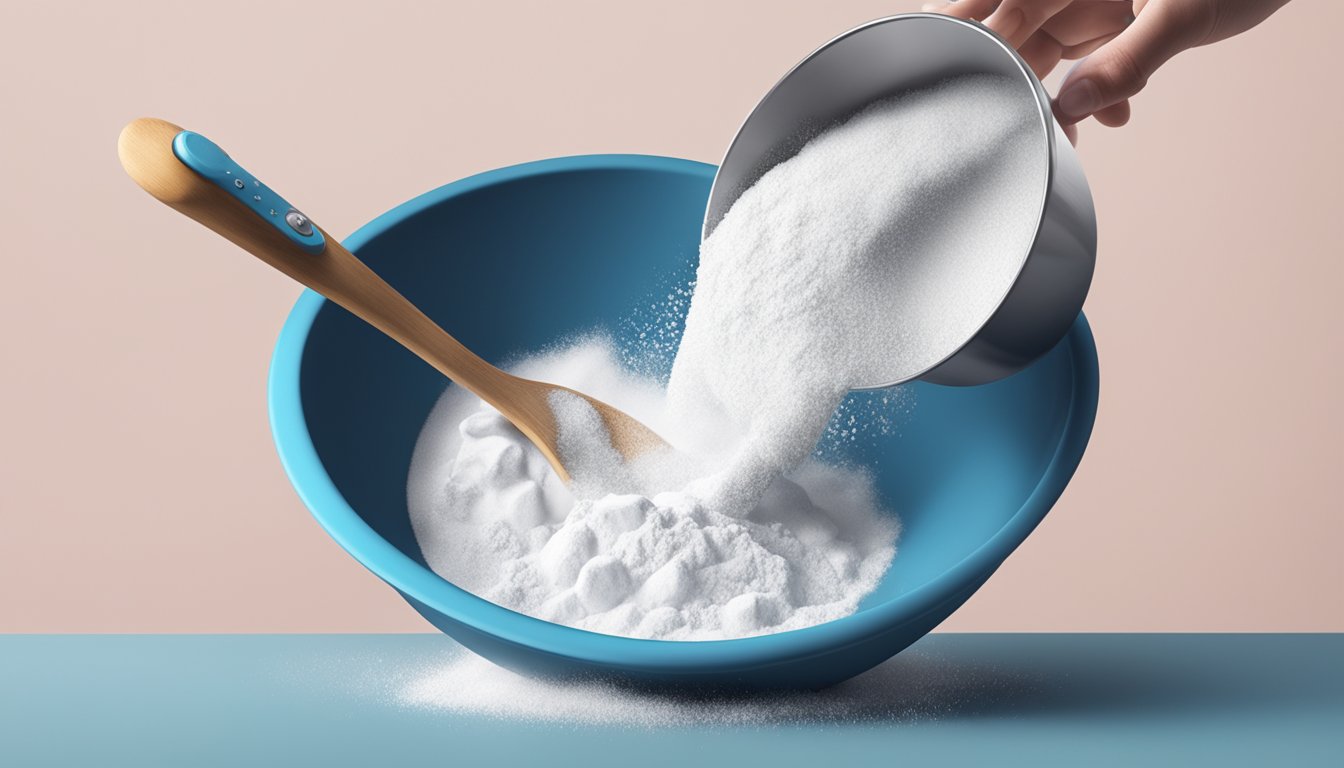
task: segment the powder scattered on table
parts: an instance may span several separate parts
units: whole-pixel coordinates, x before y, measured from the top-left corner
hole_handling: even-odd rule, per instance
[[[915,647],[854,679],[821,691],[773,691],[758,693],[716,694],[640,690],[599,682],[555,682],[521,676],[465,652],[447,661],[434,663],[392,686],[391,695],[398,704],[415,710],[526,723],[622,727],[644,729],[687,727],[765,727],[805,724],[882,722],[893,723],[938,720],[1032,687],[1032,682],[1010,672],[971,664]]]

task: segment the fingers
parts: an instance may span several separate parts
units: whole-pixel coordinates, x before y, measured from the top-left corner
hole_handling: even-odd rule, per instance
[[[1078,0],[1056,14],[1042,25],[1042,30],[1047,32],[1066,48],[1078,45],[1106,36],[1117,34],[1128,26],[1133,18],[1133,3],[1128,0]]]
[[[958,0],[954,2],[944,2],[938,1],[925,3],[922,9],[926,12],[939,13],[963,19],[982,21],[995,10],[1000,0]]]
[[[1134,18],[1129,13],[1134,4],[1131,0],[1075,0],[1075,2],[1050,19],[1018,49],[1020,53],[1040,79],[1045,78],[1062,59],[1074,60],[1085,57],[1112,40],[1122,32]]]
[[[1131,114],[1130,100],[1126,99],[1095,112],[1093,116],[1100,124],[1110,127],[1119,127],[1124,125],[1129,121]]]
[[[1091,53],[1118,35],[1133,18],[1132,10],[1136,2],[1142,4],[1145,0],[935,0],[924,5],[922,10],[998,25],[1000,36],[1018,36],[1029,32],[1020,44],[1012,40],[1023,58],[1039,78],[1045,78],[1062,59],[1078,59]],[[1014,14],[1013,7],[1030,10],[1030,14]],[[1015,31],[1006,28],[1005,17],[1016,26]],[[1016,24],[1019,19],[1025,21],[1025,26]]]
[[[1028,39],[1024,44],[1019,47],[1019,53],[1038,78],[1044,78],[1063,59],[1064,49],[1052,36],[1043,31],[1039,31]]]
[[[1142,89],[1153,72],[1175,54],[1193,43],[1191,31],[1167,10],[1167,4],[1153,3],[1144,6],[1133,24],[1078,64],[1066,79],[1056,100],[1056,114],[1062,124],[1073,123],[1130,97]]]
[[[1076,45],[1066,47],[1063,52],[1063,59],[1074,60],[1083,58],[1089,55],[1107,43],[1113,40],[1119,35],[1118,30],[1116,33],[1104,36]]]
[[[1215,6],[1208,4],[1202,6],[1209,31],[1198,40],[1188,47],[1213,43],[1245,32],[1262,22],[1280,8],[1287,4],[1288,0],[1256,0],[1252,2],[1244,0],[1236,3],[1225,3]]]
[[[957,0],[950,2],[936,0],[923,6],[923,10],[969,20],[982,21],[1008,40],[1019,52],[1038,77],[1044,78],[1059,62],[1064,48],[1050,35],[1039,31],[1040,25],[1058,8],[1062,8],[1075,0]],[[1011,12],[1013,5],[1028,9],[1030,13],[1009,12],[1006,16],[999,13],[1006,5]],[[1088,2],[1107,2],[1110,0],[1084,0]],[[1004,26],[1012,22],[1012,30]]]
[[[1058,13],[1070,5],[1073,0],[1002,0],[994,11],[984,20],[984,24],[996,32],[1015,48],[1019,48],[1047,22]]]

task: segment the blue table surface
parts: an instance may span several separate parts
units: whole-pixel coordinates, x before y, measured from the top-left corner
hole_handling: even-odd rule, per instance
[[[521,720],[408,707],[393,694],[395,683],[466,652],[441,635],[0,635],[0,765],[182,765],[525,765],[844,765],[916,763],[996,765],[1344,765],[1344,635],[935,634],[867,675],[866,684],[831,690],[856,717],[835,722],[798,713],[770,723],[747,726],[718,723],[661,727]]]

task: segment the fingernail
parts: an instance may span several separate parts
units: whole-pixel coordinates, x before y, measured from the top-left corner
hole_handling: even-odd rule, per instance
[[[1060,110],[1067,116],[1077,118],[1087,116],[1102,106],[1102,100],[1100,90],[1092,80],[1084,78],[1067,85],[1059,95],[1057,100]]]
[[[936,12],[945,9],[949,4],[949,2],[927,2],[922,5],[922,11],[927,12]]]

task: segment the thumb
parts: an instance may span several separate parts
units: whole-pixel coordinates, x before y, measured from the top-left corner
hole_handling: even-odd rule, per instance
[[[1075,123],[1107,107],[1125,100],[1140,91],[1158,67],[1194,42],[1188,32],[1193,25],[1172,10],[1173,4],[1158,1],[1146,4],[1131,24],[1114,39],[1077,64],[1065,79],[1056,101],[1056,113],[1062,125]]]

